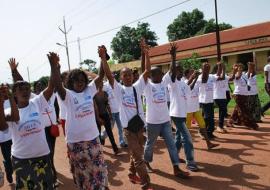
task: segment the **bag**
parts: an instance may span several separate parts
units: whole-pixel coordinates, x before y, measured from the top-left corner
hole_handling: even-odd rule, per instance
[[[54,137],[56,138],[57,137],[60,135],[59,129],[58,125],[56,125],[52,124],[50,128],[50,134]]]
[[[130,121],[129,119],[127,130],[132,132],[135,133],[139,132],[144,126],[144,122],[138,114],[136,114]]]
[[[141,118],[139,114],[138,106],[137,95],[136,90],[133,86],[134,97],[135,95],[135,101],[136,105],[137,113],[134,117],[129,120],[128,125],[126,129],[131,132],[136,133],[138,133],[144,126],[145,125],[143,120]]]
[[[46,108],[46,112],[48,116],[51,123],[50,132],[51,136],[55,137],[55,138],[59,136],[60,134],[58,125],[53,124],[47,109]]]

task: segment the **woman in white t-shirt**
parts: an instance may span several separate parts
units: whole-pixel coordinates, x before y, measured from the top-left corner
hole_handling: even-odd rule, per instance
[[[44,129],[45,127],[42,117],[43,108],[48,106],[48,101],[52,95],[54,87],[52,82],[50,80],[48,87],[39,95],[31,99],[31,87],[29,83],[25,81],[16,81],[12,88],[13,93],[16,99],[19,110],[19,121],[15,122],[7,122],[12,136],[12,162],[16,177],[16,189],[54,189],[53,175],[49,148],[47,143]]]
[[[99,76],[94,79],[89,85],[88,82],[88,76],[84,71],[77,69],[70,71],[67,80],[67,88],[64,88],[61,81],[59,63],[59,58],[56,54],[50,59],[52,70],[52,74],[54,78],[56,89],[66,109],[66,124],[65,128],[66,134],[65,138],[67,143],[69,161],[74,181],[78,189],[85,189],[89,190],[100,189],[108,189],[107,170],[102,149],[99,138],[99,133],[96,122],[93,99],[97,91],[98,87],[100,87],[103,81],[104,73],[102,67],[104,59],[106,60],[106,53],[104,48],[99,48],[99,55],[102,59],[101,64],[101,68],[99,72]]]
[[[261,104],[258,95],[257,81],[256,77],[255,64],[251,62],[249,62],[248,65],[248,72],[246,73],[248,81],[248,84],[250,88],[248,95],[249,95],[248,100],[248,105],[250,112],[252,109],[251,115],[252,113],[253,120],[256,122],[261,122]]]
[[[230,120],[227,126],[232,126],[234,122],[241,125],[242,123],[246,126],[255,130],[259,127],[252,117],[251,112],[253,110],[249,110],[248,103],[248,97],[250,89],[250,87],[248,84],[248,80],[247,76],[243,72],[243,65],[240,63],[236,64],[234,64],[233,69],[233,73],[229,80],[234,80],[234,85],[235,87],[234,92],[234,96],[236,103],[236,105],[233,112]]]
[[[185,75],[186,79],[185,82],[190,88],[190,93],[188,97],[187,98],[187,111],[186,124],[188,128],[191,128],[191,121],[193,117],[197,122],[199,126],[199,132],[204,138],[206,142],[208,150],[209,149],[211,149],[219,145],[217,144],[211,143],[211,141],[209,139],[207,134],[205,122],[200,109],[199,102],[199,88],[196,84],[197,78],[198,80],[199,72],[197,71],[195,71],[191,69],[189,69],[185,71]]]

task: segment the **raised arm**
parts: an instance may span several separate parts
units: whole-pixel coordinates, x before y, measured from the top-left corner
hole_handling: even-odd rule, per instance
[[[101,88],[102,82],[103,84],[104,75],[105,75],[103,67],[103,61],[101,61],[101,62],[98,75],[94,80],[97,90],[100,86]],[[102,47],[101,45],[98,49],[98,52],[101,47],[102,49]],[[106,57],[105,58],[106,60]]]
[[[255,68],[255,64],[253,62],[249,62],[248,65],[248,78],[254,77],[256,74]]]
[[[141,68],[142,74],[145,70],[145,59],[144,46],[146,43],[145,44],[145,39],[143,38],[142,37],[140,42],[141,54]]]
[[[198,71],[194,71],[194,72],[190,77],[189,82],[188,80],[188,85],[189,85],[191,90],[193,90],[194,87],[200,74]]]
[[[62,100],[65,100],[66,95],[66,91],[64,87],[63,86],[61,78],[60,70],[60,66],[59,61],[60,61],[59,57],[56,53],[50,52],[47,56],[49,60],[51,69],[51,75],[50,80],[52,80],[54,84],[55,88]]]
[[[170,51],[171,59],[171,63],[170,68],[171,78],[172,82],[175,82],[176,76],[176,52],[177,48],[176,43],[170,43],[170,45],[171,47],[169,51]]]
[[[227,80],[232,81],[235,79],[235,76],[238,70],[238,65],[236,64],[233,65],[233,70],[232,74],[229,78],[229,79]]]
[[[225,67],[224,63],[220,62],[218,62],[217,65],[218,66],[217,73],[218,79],[216,80],[225,80]]]
[[[10,58],[8,62],[9,63],[12,74],[13,81],[14,83],[18,81],[22,81],[23,79],[23,78],[20,74],[17,69],[19,63],[16,63],[16,59],[14,58]]]
[[[19,111],[13,95],[9,90],[9,88],[6,84],[6,86],[4,86],[4,96],[9,100],[11,108],[11,112],[10,115],[6,115],[6,121],[9,121],[16,122],[20,120]]]
[[[145,82],[147,82],[151,69],[151,65],[149,53],[149,46],[146,44],[143,45],[143,49],[145,56],[145,70],[142,74],[143,78],[144,78]]]
[[[103,45],[104,46],[100,46],[98,51],[99,55],[99,56],[101,59],[102,66],[105,74],[109,82],[112,87],[114,86],[114,78],[107,62],[106,56],[107,52],[106,54],[107,51],[105,46]]]

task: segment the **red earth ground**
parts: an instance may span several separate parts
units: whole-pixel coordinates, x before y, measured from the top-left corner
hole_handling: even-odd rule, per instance
[[[154,154],[154,159],[152,166],[155,172],[150,174],[151,181],[155,190],[184,190],[195,189],[218,190],[236,190],[240,189],[261,190],[270,190],[270,117],[263,118],[263,123],[259,123],[260,127],[258,131],[249,130],[243,127],[231,128],[228,129],[229,134],[223,134],[215,133],[218,138],[214,141],[220,144],[220,148],[215,150],[208,151],[203,140],[197,135],[197,127],[193,127],[191,130],[193,138],[195,150],[195,158],[201,171],[194,173],[191,172],[191,179],[185,180],[175,178],[172,174],[172,168],[166,146],[163,140],[159,138],[156,144]],[[128,181],[127,172],[129,161],[127,149],[121,149],[121,154],[115,157],[108,140],[106,140],[104,151],[106,162],[108,166],[110,190],[139,190],[141,186],[132,184]],[[68,160],[66,154],[66,144],[62,135],[57,140],[56,146],[55,165],[58,172],[58,177],[61,183],[58,190],[71,190],[75,189],[69,167]],[[4,190],[12,189],[5,181]],[[181,163],[181,168],[185,170],[185,165]],[[180,157],[184,158],[182,149]],[[117,138],[116,128],[113,129]],[[1,161],[2,170],[3,165]],[[2,160],[1,155],[0,160]]]

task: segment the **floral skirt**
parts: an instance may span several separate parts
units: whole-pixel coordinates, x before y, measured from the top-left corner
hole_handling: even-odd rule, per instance
[[[53,172],[51,163],[49,155],[48,155],[36,158],[24,159],[20,159],[13,157],[12,156],[12,161],[13,167],[16,177],[16,190],[53,190]]]
[[[78,189],[83,190],[101,190],[105,189],[108,185],[107,168],[105,164],[103,155],[102,148],[98,139],[94,139],[96,140],[74,143],[69,143],[67,147],[68,147],[68,154],[71,171],[75,183]]]

